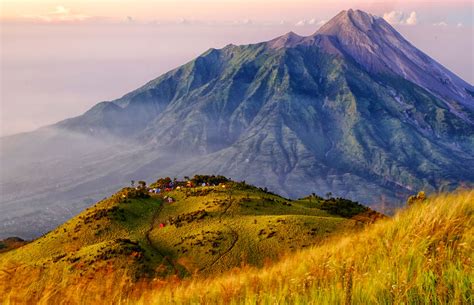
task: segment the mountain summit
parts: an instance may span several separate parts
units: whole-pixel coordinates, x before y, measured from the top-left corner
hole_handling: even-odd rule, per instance
[[[432,191],[453,188],[474,182],[474,88],[412,45],[383,19],[357,10],[348,10],[340,13],[312,35],[305,37],[290,33],[266,42],[241,46],[229,45],[221,49],[211,49],[192,61],[155,79],[117,100],[99,103],[83,115],[63,121],[45,131],[1,139],[5,147],[17,147],[2,157],[10,174],[3,178],[12,184],[15,180],[35,187],[22,191],[21,199],[13,190],[7,190],[9,207],[31,202],[48,203],[55,197],[58,205],[74,202],[74,210],[84,206],[87,198],[96,198],[107,188],[122,185],[133,179],[146,179],[159,175],[179,176],[200,173],[221,174],[267,187],[276,193],[294,197],[313,192],[321,194],[328,192],[369,204],[396,204],[416,190]],[[71,154],[63,154],[60,164],[43,162],[52,158],[48,143],[62,143],[60,150],[52,154],[56,156],[67,147]],[[25,151],[25,147],[31,148],[31,163],[10,162],[18,150]],[[85,136],[94,140],[94,150],[77,146]],[[42,175],[29,174],[39,166],[45,172],[51,173],[46,186]],[[114,138],[119,138],[120,145],[100,146]],[[51,184],[60,186],[51,191]]]
[[[323,26],[313,35],[306,37],[301,37],[291,32],[269,43],[276,46],[293,47],[303,44],[317,46],[332,54],[349,58],[361,65],[364,69],[373,73],[392,73],[410,81],[453,103],[461,103],[472,110],[474,106],[472,102],[472,86],[467,83],[419,50],[402,37],[399,33],[382,18],[357,10],[342,11]]]
[[[367,14],[359,10],[349,10],[340,13],[320,29],[314,36],[329,36],[335,39],[340,51],[350,56],[368,71],[378,73],[393,73],[429,90],[439,96],[448,99],[451,103],[459,102],[473,110],[474,106],[472,102],[472,86],[471,86],[412,45],[406,40],[391,26],[382,18]]]

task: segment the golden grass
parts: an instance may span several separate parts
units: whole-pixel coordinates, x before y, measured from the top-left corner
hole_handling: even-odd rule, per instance
[[[213,279],[194,279],[160,287],[143,289],[139,300],[127,300],[126,303],[154,304],[355,304],[473,304],[473,281],[474,191],[470,190],[437,196],[398,213],[394,218],[380,222],[361,232],[288,257],[275,265],[260,269],[248,268],[234,271]]]
[[[290,253],[277,263],[268,263],[262,268],[244,266],[214,277],[198,276],[183,280],[174,277],[134,282],[125,269],[118,269],[112,264],[103,264],[96,268],[84,269],[84,274],[80,275],[66,264],[60,263],[55,268],[43,269],[25,264],[18,266],[0,258],[1,269],[11,273],[0,272],[0,304],[221,304],[473,304],[473,288],[474,190],[470,190],[437,196],[400,212],[394,218],[380,221],[358,233],[351,233],[344,237],[334,237],[320,246],[294,253]],[[130,262],[120,266],[134,263],[131,257]],[[25,288],[25,281],[31,283]]]

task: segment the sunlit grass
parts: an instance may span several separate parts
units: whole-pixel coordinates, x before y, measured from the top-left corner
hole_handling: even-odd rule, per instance
[[[357,232],[345,231],[334,235],[318,246],[297,252],[289,251],[278,261],[268,260],[258,267],[245,264],[246,260],[242,256],[242,265],[230,270],[222,268],[222,272],[204,273],[182,279],[174,276],[134,279],[132,275],[138,271],[142,263],[130,252],[88,265],[87,262],[109,248],[120,250],[128,247],[115,240],[98,236],[96,242],[82,248],[76,252],[68,252],[65,258],[53,264],[46,254],[37,261],[30,261],[42,247],[43,243],[59,248],[59,235],[64,229],[59,228],[50,235],[38,240],[41,244],[31,244],[19,249],[20,256],[16,256],[14,252],[0,257],[0,299],[1,305],[23,303],[40,304],[323,304],[473,304],[473,233],[474,191],[470,190],[435,197],[409,207],[390,219],[382,220]],[[156,208],[145,201],[130,202],[131,213],[126,213],[127,235],[140,241],[145,228],[150,224],[150,212]],[[244,213],[236,218],[222,219],[222,226],[231,225],[243,232],[253,232],[253,227],[279,216],[260,215],[256,225],[250,215]],[[303,216],[287,216],[288,228],[298,228],[291,226],[291,220],[304,220]],[[66,236],[78,225],[74,221],[66,224]],[[84,242],[90,240],[94,234],[90,232],[82,236]],[[101,228],[106,225],[122,227],[120,219],[116,224],[104,222]],[[219,225],[219,221],[210,219],[208,223],[210,227]],[[238,252],[228,254],[234,260],[241,259]],[[109,202],[103,202],[98,208],[109,208]],[[77,264],[68,262],[75,257],[81,257]],[[241,233],[239,242],[251,238]],[[170,240],[177,229],[169,228]],[[184,266],[196,263],[177,260]],[[196,253],[195,261],[204,260]],[[56,249],[44,249],[54,254]],[[169,207],[175,209],[180,208],[176,204]],[[114,231],[114,235],[121,232],[121,228]],[[270,247],[277,247],[278,243],[271,243]],[[196,208],[202,208],[198,200]],[[259,252],[249,248],[247,252]],[[239,213],[237,207],[232,213]]]
[[[402,211],[390,220],[382,221],[362,232],[288,257],[278,264],[262,269],[250,268],[233,272],[214,279],[197,279],[155,289],[149,289],[143,292],[139,300],[141,304],[160,303],[189,304],[452,304],[473,304],[473,272],[472,268],[474,229],[473,217],[474,207],[474,191],[463,191],[455,194],[441,195]]]

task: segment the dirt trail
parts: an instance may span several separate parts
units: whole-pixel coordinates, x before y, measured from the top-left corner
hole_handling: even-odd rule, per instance
[[[213,261],[207,266],[203,267],[198,271],[201,272],[212,267],[225,256],[232,251],[239,238],[239,236],[236,230],[234,230],[230,225],[229,228],[233,237],[232,243],[231,244],[229,248],[228,248],[223,252]],[[220,215],[219,218],[219,222],[221,222],[223,217],[227,212],[232,205],[234,201],[230,193],[229,200],[229,204],[225,207],[223,211]]]
[[[230,228],[232,236],[233,236],[233,240],[230,246],[227,250],[223,252],[212,262],[207,266],[203,267],[200,270],[199,268],[199,272],[201,272],[212,267],[225,256],[232,251],[239,238],[238,232],[231,228]]]

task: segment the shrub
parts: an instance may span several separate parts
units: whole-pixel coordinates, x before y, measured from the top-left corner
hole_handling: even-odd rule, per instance
[[[169,186],[172,181],[170,177],[166,177],[164,178],[160,178],[154,183],[150,185],[150,187],[155,188],[160,188],[160,189],[169,187]]]
[[[350,200],[342,198],[329,198],[331,199],[324,200],[321,205],[321,209],[327,211],[332,214],[337,215],[344,217],[352,217],[367,211],[369,209],[362,205],[357,202],[354,202]]]
[[[218,185],[221,183],[225,183],[230,181],[229,179],[223,176],[219,175],[195,175],[191,180],[191,182],[195,185],[200,185],[204,183],[211,185]]]

